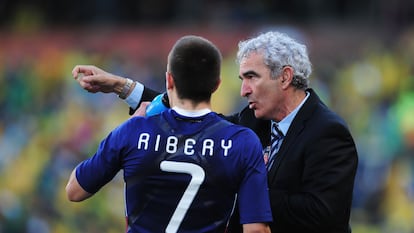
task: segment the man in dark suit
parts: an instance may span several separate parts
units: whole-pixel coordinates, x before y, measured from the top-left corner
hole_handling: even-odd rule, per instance
[[[260,138],[263,146],[264,157],[268,170],[268,178],[272,212],[274,221],[271,225],[272,232],[289,233],[295,232],[311,233],[347,233],[352,231],[349,224],[354,182],[358,159],[355,143],[347,126],[343,119],[328,108],[308,85],[308,79],[311,73],[311,66],[306,47],[284,34],[276,32],[269,32],[240,43],[237,58],[239,65],[239,77],[242,81],[241,95],[247,98],[249,105],[239,113],[231,116],[222,116],[233,122],[252,128]],[[132,107],[136,102],[135,108],[139,102],[150,100],[158,93],[136,82],[128,86],[124,78],[107,73],[95,67],[87,66],[76,66],[73,71],[74,78],[80,73],[94,74],[79,82],[82,87],[91,92],[114,92],[121,95]],[[238,232],[233,221],[229,228],[230,232]]]

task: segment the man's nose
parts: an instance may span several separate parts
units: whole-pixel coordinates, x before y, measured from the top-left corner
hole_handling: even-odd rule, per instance
[[[247,81],[246,83],[243,79],[241,86],[240,94],[242,97],[246,97],[251,93],[251,89],[247,83]]]

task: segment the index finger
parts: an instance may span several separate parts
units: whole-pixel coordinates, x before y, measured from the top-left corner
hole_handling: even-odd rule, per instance
[[[72,73],[73,77],[76,79],[80,73],[84,74],[85,75],[92,75],[93,73],[93,66],[87,65],[77,65],[73,68]]]

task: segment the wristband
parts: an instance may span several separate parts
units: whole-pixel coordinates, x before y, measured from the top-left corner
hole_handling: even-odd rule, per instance
[[[119,98],[124,99],[125,99],[130,91],[131,87],[132,87],[133,81],[131,79],[127,78],[126,81],[125,85],[123,87],[122,91],[118,96]]]

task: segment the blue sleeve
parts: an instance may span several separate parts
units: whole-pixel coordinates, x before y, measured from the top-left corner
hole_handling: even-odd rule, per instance
[[[244,158],[246,171],[243,179],[241,185],[238,196],[238,201],[240,213],[240,224],[263,222],[272,222],[272,216],[269,195],[267,177],[267,171],[264,162],[262,148],[261,144],[256,135],[252,132],[248,138],[246,138],[244,146],[240,148]]]
[[[81,187],[86,191],[93,194],[95,193],[102,187],[114,178],[114,177],[122,168],[122,161],[123,147],[121,142],[125,143],[123,137],[128,134],[125,131],[126,128],[124,124],[114,130],[103,140],[101,142],[95,154],[91,157],[85,160],[78,165],[76,169],[76,177]]]

